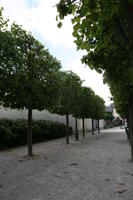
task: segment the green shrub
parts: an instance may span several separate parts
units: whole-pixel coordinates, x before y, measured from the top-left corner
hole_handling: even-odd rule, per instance
[[[107,129],[115,127],[111,124],[106,124],[104,127],[104,129]]]
[[[15,147],[19,146],[24,145],[27,143],[27,137],[28,127],[27,120],[15,120],[17,121],[5,119],[0,119],[0,149],[6,148]],[[33,121],[32,126],[33,139],[33,143],[45,141],[61,137],[64,137],[66,134],[66,126],[62,124],[54,122],[53,122],[41,120],[37,121]],[[69,128],[69,134],[72,134],[72,130],[73,129]]]

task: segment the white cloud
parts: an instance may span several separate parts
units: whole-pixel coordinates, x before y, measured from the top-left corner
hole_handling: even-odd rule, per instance
[[[25,24],[25,20],[28,16],[28,11],[29,13],[27,1],[25,0],[19,0],[21,1],[13,0],[9,0],[11,1],[5,0],[0,0],[0,6],[3,6],[4,8],[4,16],[9,17],[10,21],[14,21],[18,22],[18,23],[23,25]]]
[[[38,32],[43,38],[44,39],[49,41],[54,45],[62,45],[65,47],[74,47],[72,33],[72,25],[70,22],[70,18],[65,19],[63,23],[64,23],[64,25],[60,30],[57,26],[56,17],[57,13],[56,8],[55,6],[58,1],[59,0],[38,0],[38,6],[36,7],[28,7],[28,4],[26,0],[0,0],[0,5],[1,5],[5,8],[4,12],[6,16],[9,16],[10,21],[15,21],[19,24],[24,25],[22,26],[28,30]]]
[[[100,96],[106,101],[106,105],[110,104],[110,102],[109,98],[111,95],[109,89],[109,87],[105,84],[103,84],[102,75],[97,73],[95,70],[91,70],[89,67],[82,64],[79,58],[77,59],[70,64],[71,67],[72,65],[71,70],[74,72],[82,79],[80,80],[84,80],[83,85],[86,86],[90,87],[94,90],[96,94]]]

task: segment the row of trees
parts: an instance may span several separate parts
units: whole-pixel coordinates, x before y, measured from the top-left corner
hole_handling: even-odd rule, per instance
[[[105,107],[104,100],[100,97],[97,94],[96,96],[94,92],[91,88],[83,86],[82,87],[82,82],[78,76],[69,70],[68,72],[62,72],[62,83],[60,95],[58,104],[57,104],[51,112],[67,116],[66,117],[66,126],[68,130],[69,122],[69,115],[71,115],[76,118],[75,119],[75,130],[76,128],[75,136],[75,140],[79,140],[78,134],[77,119],[82,119],[83,129],[83,137],[85,137],[85,133],[84,120],[87,118],[92,118],[92,134],[94,134],[94,119],[98,119],[98,131],[100,131],[99,126],[99,119],[103,119],[104,117],[105,111]],[[69,141],[69,137],[68,132],[67,130],[66,138],[66,142],[68,145]]]
[[[97,70],[97,72],[103,73],[104,81],[109,84],[113,97],[117,111],[123,117],[128,119],[129,129],[130,134],[131,154],[131,158],[133,161],[133,25],[132,21],[133,17],[133,0],[112,0],[108,1],[104,0],[100,1],[94,0],[60,0],[59,4],[57,4],[57,8],[59,15],[60,20],[69,14],[73,14],[72,24],[73,22],[73,34],[78,49],[83,49],[87,51],[87,54],[82,57],[82,62],[90,66],[90,68]],[[57,26],[61,27],[62,23],[61,20]]]
[[[53,113],[57,113],[66,116],[66,128],[67,126],[66,135],[66,143],[69,143],[69,136],[68,132],[69,120],[69,114],[73,115],[76,119],[76,130],[77,130],[77,118],[83,118],[83,135],[85,138],[84,123],[84,119],[87,118],[98,119],[103,118],[105,108],[103,99],[96,95],[94,93],[91,89],[86,87],[82,87],[82,82],[78,76],[71,71],[67,72],[62,72],[60,62],[50,54],[48,50],[37,40],[32,36],[32,34],[26,31],[20,26],[14,23],[9,27],[8,21],[9,20],[5,21],[2,16],[2,9],[0,9],[0,104],[5,107],[21,109],[28,108],[28,155],[32,157],[32,110],[35,109],[42,110],[46,109]],[[78,141],[78,130],[76,132],[76,138]]]

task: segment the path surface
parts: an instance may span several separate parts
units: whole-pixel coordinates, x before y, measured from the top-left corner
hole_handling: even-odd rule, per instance
[[[130,150],[124,131],[125,130],[116,129],[106,130],[99,134],[93,136],[88,133],[85,139],[81,139],[80,142],[74,142],[71,138],[71,144],[67,145],[66,146],[64,138],[40,144],[34,145],[34,151],[36,155],[34,158],[30,159],[23,157],[26,154],[27,148],[23,147],[8,151],[0,152],[0,200],[133,200],[133,164],[130,160]]]

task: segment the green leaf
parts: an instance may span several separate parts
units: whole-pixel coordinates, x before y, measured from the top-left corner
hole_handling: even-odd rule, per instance
[[[80,16],[78,16],[72,19],[72,24],[76,23],[80,23]]]
[[[97,72],[101,74],[102,74],[102,70],[101,69],[97,69]]]
[[[58,14],[56,17],[56,21],[58,21]]]
[[[75,31],[71,34],[75,37],[77,37],[77,33],[78,35],[77,31]]]
[[[61,20],[64,19],[64,15],[61,13],[59,13],[59,17]]]
[[[57,24],[58,28],[61,28],[62,26],[62,22],[60,22]]]
[[[82,44],[78,47],[83,50],[86,49],[86,43],[80,43]]]
[[[76,25],[75,24],[73,28],[75,33],[76,32],[80,29],[80,24],[78,22]]]

